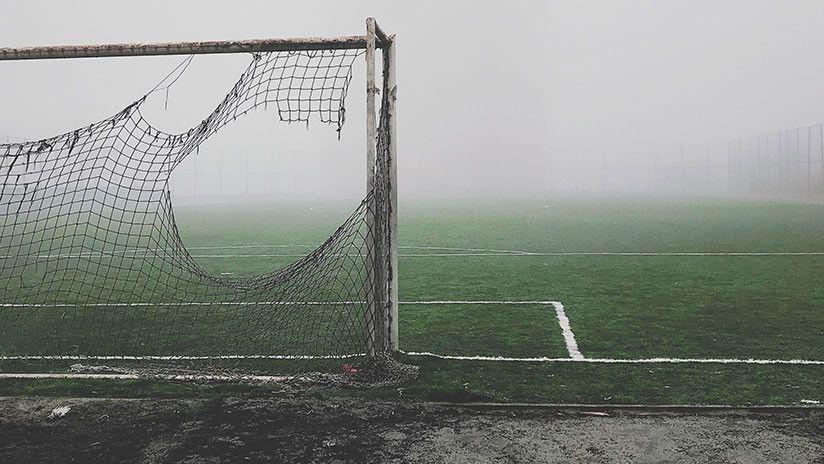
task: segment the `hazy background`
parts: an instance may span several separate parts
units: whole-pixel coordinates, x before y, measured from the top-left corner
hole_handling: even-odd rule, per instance
[[[398,35],[400,190],[401,198],[549,195],[562,192],[713,193],[728,184],[724,144],[730,139],[824,122],[824,2],[818,1],[440,1],[391,2],[381,1],[174,1],[5,1],[0,19],[0,46],[176,41],[363,34],[365,17],[374,15],[385,30]],[[339,142],[334,129],[313,121],[308,132],[303,124],[285,127],[270,113],[259,112],[218,134],[175,174],[177,195],[232,194],[335,197],[355,200],[364,194],[364,66],[359,59],[347,104],[347,124]],[[0,62],[0,141],[44,137],[86,125],[116,112],[154,86],[182,57],[145,57],[26,62]],[[182,132],[203,119],[222,98],[249,61],[248,55],[200,56],[168,94],[154,94],[147,114],[157,127]]]

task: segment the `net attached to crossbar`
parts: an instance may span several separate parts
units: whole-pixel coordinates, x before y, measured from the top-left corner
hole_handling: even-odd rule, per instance
[[[345,99],[352,76],[352,65],[363,50],[258,52],[229,93],[206,119],[186,132],[171,135],[155,128],[140,114],[145,96],[108,118],[71,132],[38,141],[0,145],[0,292],[0,357],[6,370],[29,369],[31,365],[67,366],[82,370],[245,379],[255,375],[280,374],[300,378],[310,374],[351,384],[377,384],[402,380],[415,372],[391,359],[384,331],[388,330],[389,206],[387,90],[383,89],[374,187],[344,223],[317,249],[287,266],[256,277],[238,278],[212,275],[201,267],[184,246],[176,225],[169,182],[172,172],[185,158],[197,155],[199,145],[226,125],[254,110],[275,111],[282,122],[307,122],[313,117],[341,131],[345,115]]]

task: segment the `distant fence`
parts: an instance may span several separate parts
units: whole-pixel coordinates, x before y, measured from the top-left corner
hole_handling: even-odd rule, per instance
[[[824,198],[824,123],[721,142],[677,143],[625,142],[557,142],[542,146],[523,147],[504,153],[478,155],[459,146],[433,146],[424,152],[403,152],[399,187],[404,197],[430,196],[550,196],[560,194],[700,196],[803,197]],[[351,161],[357,157],[321,156],[312,152],[277,153],[268,149],[234,151],[217,149],[204,151],[184,162],[172,175],[172,188],[175,195],[193,197],[228,196],[318,196],[336,198],[357,198],[363,190],[361,163]],[[22,138],[0,134],[0,143],[20,143]]]
[[[618,193],[680,195],[714,195],[730,193],[730,175],[729,165],[722,145],[707,143],[605,143],[601,144],[555,144],[550,147],[545,167],[546,176],[545,189],[548,193],[591,193],[614,194]]]
[[[730,160],[732,189],[736,192],[756,194],[824,195],[824,124],[815,125],[733,140],[727,143],[727,152]]]
[[[651,194],[676,195],[753,196],[765,197],[778,196],[824,196],[824,124],[810,126],[731,140],[725,143],[599,143],[557,143],[550,146],[544,158],[542,191],[546,193]]]
[[[172,191],[179,196],[209,197],[214,196],[289,196],[356,197],[361,193],[363,182],[355,183],[352,178],[358,179],[360,165],[354,166],[347,165],[346,159],[330,156],[314,156],[301,152],[280,153],[273,150],[238,151],[220,150],[205,150],[187,160],[175,169],[171,179]]]

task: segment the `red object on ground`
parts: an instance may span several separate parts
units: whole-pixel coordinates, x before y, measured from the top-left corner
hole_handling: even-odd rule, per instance
[[[354,374],[358,372],[358,369],[350,364],[343,364],[342,363],[341,368],[345,373]]]

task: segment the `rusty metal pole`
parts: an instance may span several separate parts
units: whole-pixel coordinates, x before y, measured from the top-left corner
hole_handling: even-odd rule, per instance
[[[363,36],[346,36],[330,38],[319,38],[315,37],[301,38],[225,41],[183,42],[175,43],[135,44],[83,45],[10,48],[0,48],[0,60],[26,60],[139,56],[183,55],[240,53],[309,50],[326,50],[363,49],[367,48],[367,38]],[[377,48],[383,46],[383,42],[373,44]]]

